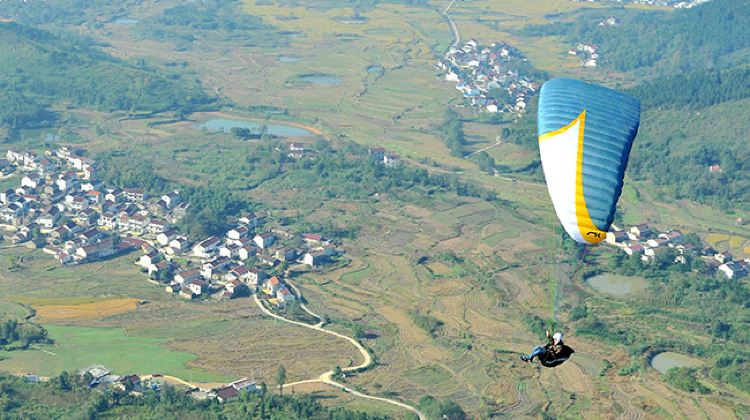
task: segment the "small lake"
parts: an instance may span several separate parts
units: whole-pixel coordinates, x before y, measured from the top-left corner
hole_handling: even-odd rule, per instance
[[[277,58],[277,62],[278,61],[282,63],[295,63],[301,61],[302,59],[301,57],[286,55],[282,55]]]
[[[382,66],[374,65],[370,65],[372,66],[368,66],[366,70],[367,72],[372,74],[375,73],[381,73],[385,70],[384,69]]]
[[[647,280],[639,277],[630,277],[615,275],[606,273],[594,276],[585,280],[588,285],[599,292],[610,294],[616,296],[626,296],[640,292],[648,288],[649,284]]]
[[[226,133],[230,132],[232,128],[245,128],[253,130],[259,130],[263,123],[252,121],[220,118],[216,118],[194,125],[195,128],[200,129],[205,128],[211,131],[222,131]],[[313,136],[313,133],[303,128],[288,125],[276,124],[266,124],[268,134],[280,137],[306,137]]]
[[[299,31],[282,31],[284,32],[280,32],[279,35],[284,36],[291,38],[299,38],[304,36],[304,33]]]
[[[298,78],[301,82],[308,83],[316,85],[322,85],[326,86],[337,85],[341,84],[341,80],[338,76],[320,74],[316,74],[314,75],[303,75]]]
[[[130,18],[119,18],[113,21],[114,24],[125,25],[133,25],[139,22],[138,20]]]
[[[660,353],[653,357],[650,362],[650,365],[662,374],[666,374],[669,369],[676,367],[696,367],[704,364],[701,360],[678,353],[668,351]]]

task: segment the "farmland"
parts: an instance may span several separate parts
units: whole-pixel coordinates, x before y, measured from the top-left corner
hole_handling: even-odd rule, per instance
[[[647,292],[624,300],[592,292],[578,277],[560,279],[559,320],[578,354],[559,369],[545,370],[522,363],[517,356],[542,340],[529,317],[550,318],[550,284],[562,255],[546,188],[526,168],[538,158],[534,150],[504,141],[489,149],[503,176],[487,175],[470,160],[452,156],[439,136],[445,108],[460,102],[454,89],[439,78],[434,59],[451,43],[450,30],[436,10],[449,2],[433,0],[421,8],[384,2],[362,13],[363,23],[351,23],[352,8],[320,9],[247,0],[242,11],[262,18],[281,38],[256,44],[204,32],[188,45],[112,23],[77,28],[106,43],[105,51],[122,59],[182,63],[225,108],[189,115],[190,121],[162,124],[171,114],[136,120],[79,109],[67,110],[67,127],[93,155],[118,148],[153,163],[159,176],[187,185],[220,186],[282,218],[291,230],[330,225],[331,231],[355,232],[341,238],[346,258],[334,268],[300,272],[293,278],[313,311],[326,317],[330,329],[351,335],[355,325],[378,333],[361,341],[377,358],[375,367],[345,379],[352,388],[416,405],[424,394],[450,399],[474,416],[604,417],[603,413],[632,417],[744,417],[750,412],[748,395],[707,376],[701,379],[716,392],[707,395],[691,394],[669,387],[641,354],[633,355],[623,345],[573,333],[571,310],[580,306],[616,327],[627,327],[662,343],[678,335],[682,341],[709,345],[715,339],[687,315],[691,308],[677,306],[649,320],[639,315],[639,308],[652,306]],[[246,376],[273,384],[278,365],[286,366],[289,382],[315,378],[326,370],[358,364],[360,355],[346,341],[261,316],[251,299],[188,302],[168,294],[143,279],[130,254],[103,262],[62,268],[39,250],[14,247],[0,250],[0,313],[28,316],[45,327],[55,343],[21,352],[0,352],[0,369],[49,375],[101,363],[119,373],[163,373],[198,382],[224,381]],[[316,133],[310,145],[324,138],[338,149],[351,142],[393,150],[409,165],[475,182],[498,195],[497,200],[460,196],[448,190],[416,187],[354,199],[326,194],[335,182],[295,169],[270,177],[262,165],[251,166],[244,157],[262,157],[254,143],[193,128],[195,122],[220,116],[269,123],[299,124]],[[464,35],[485,44],[502,40],[520,48],[536,68],[558,75],[629,80],[619,74],[587,74],[564,54],[567,47],[554,37],[525,37],[514,31],[528,24],[546,23],[551,15],[583,7],[567,0],[458,1],[451,14]],[[655,226],[699,233],[709,244],[738,253],[750,253],[750,238],[731,214],[684,200],[665,201],[644,182],[628,182],[618,215],[627,226],[647,221]],[[356,398],[318,383],[295,386],[295,392],[311,392],[325,403],[404,417],[400,409]],[[504,126],[479,122],[473,113],[459,107],[472,151],[495,144]],[[145,1],[130,13],[145,22],[161,14],[166,4]],[[334,77],[338,83],[301,83],[309,75]],[[435,321],[436,328],[425,329],[414,314]],[[608,251],[599,251],[589,261],[603,265]],[[29,146],[41,149],[44,142],[30,139]],[[292,55],[299,61],[279,60]]]

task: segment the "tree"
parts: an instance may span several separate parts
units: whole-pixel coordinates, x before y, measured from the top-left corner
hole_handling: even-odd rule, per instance
[[[332,377],[335,379],[340,380],[343,376],[343,372],[340,366],[336,366],[333,372]]]
[[[66,391],[70,390],[71,388],[71,384],[70,375],[67,371],[63,371],[56,379],[56,383],[59,390]]]
[[[285,383],[286,379],[286,370],[284,366],[280,365],[277,372],[277,383],[279,387],[280,393],[282,396],[283,394],[283,387]]]

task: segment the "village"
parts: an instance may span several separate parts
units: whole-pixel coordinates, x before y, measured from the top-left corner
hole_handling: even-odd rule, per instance
[[[240,217],[222,237],[216,236],[195,240],[180,233],[176,225],[188,210],[189,205],[176,190],[152,198],[141,188],[122,188],[102,185],[96,178],[96,162],[85,156],[85,150],[63,146],[40,157],[35,152],[10,150],[0,162],[5,178],[15,175],[20,176],[20,186],[0,191],[0,226],[10,233],[4,238],[15,244],[25,244],[41,249],[64,265],[89,263],[140,249],[143,253],[136,262],[152,282],[186,299],[224,298],[228,299],[257,293],[263,300],[280,307],[298,298],[284,282],[284,270],[289,264],[296,263],[315,269],[340,253],[333,244],[318,234],[310,233],[299,234],[274,226],[266,228],[265,218],[251,212]],[[292,142],[290,153],[296,153],[302,146]]]
[[[509,113],[517,115],[524,113],[530,98],[538,92],[540,85],[522,73],[527,61],[518,50],[505,43],[494,43],[489,46],[482,46],[472,39],[460,47],[451,47],[437,63],[436,68],[443,72],[447,81],[456,82],[455,86],[463,95],[468,105],[488,113]]]
[[[253,393],[265,392],[265,384],[259,384],[254,380],[243,378],[224,385],[209,389],[201,388],[177,378],[166,375],[158,374],[139,375],[135,374],[121,375],[114,374],[107,367],[100,365],[93,365],[76,373],[87,383],[88,388],[102,390],[110,389],[119,392],[135,396],[142,396],[145,391],[160,391],[166,386],[173,386],[184,390],[188,396],[198,400],[215,400],[222,403],[240,396],[242,392]],[[22,376],[26,382],[33,383],[47,382],[51,379],[33,374],[26,374]]]
[[[720,252],[710,246],[697,247],[686,239],[682,232],[675,230],[662,233],[646,224],[638,224],[627,230],[621,230],[614,225],[607,234],[605,242],[620,249],[630,257],[638,257],[642,262],[653,263],[662,256],[673,256],[672,263],[677,264],[687,264],[693,258],[700,258],[711,271],[721,273],[728,279],[737,279],[747,276],[750,272],[750,258],[735,260],[731,254],[727,251]]]
[[[578,43],[575,49],[568,50],[569,55],[577,57],[580,59],[580,63],[582,67],[589,67],[589,68],[598,66],[598,60],[600,60],[600,56],[598,52],[598,46],[594,44]]]

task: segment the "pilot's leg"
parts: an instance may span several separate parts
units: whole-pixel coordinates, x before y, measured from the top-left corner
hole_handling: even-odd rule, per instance
[[[545,354],[547,349],[543,346],[536,346],[529,355],[521,356],[521,359],[525,361],[532,361],[534,357],[538,357]]]

